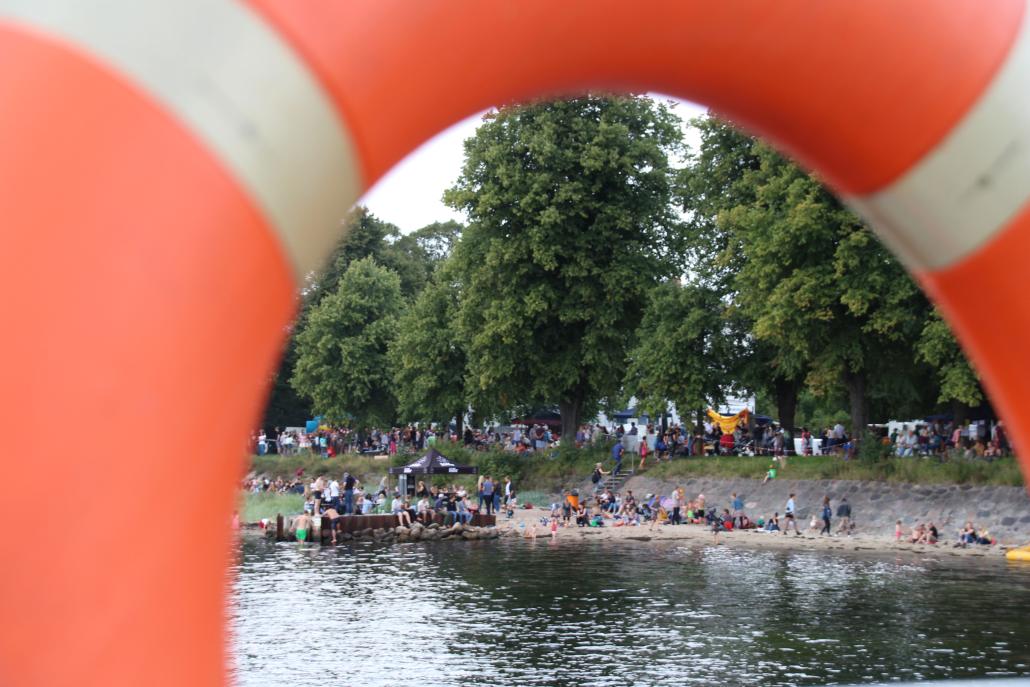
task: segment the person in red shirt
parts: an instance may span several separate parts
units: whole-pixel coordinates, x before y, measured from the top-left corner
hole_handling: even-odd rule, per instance
[[[724,433],[720,438],[719,442],[720,444],[720,453],[723,455],[733,455],[735,444],[733,434],[729,433]]]

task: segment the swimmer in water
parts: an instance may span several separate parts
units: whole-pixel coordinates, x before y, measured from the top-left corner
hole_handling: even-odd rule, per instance
[[[302,542],[306,541],[308,533],[311,529],[313,525],[313,519],[309,514],[304,513],[295,517],[292,522],[291,528],[294,532],[298,542]]]

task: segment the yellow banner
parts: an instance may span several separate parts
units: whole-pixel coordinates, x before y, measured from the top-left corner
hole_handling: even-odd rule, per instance
[[[727,416],[722,415],[710,408],[707,411],[707,415],[712,422],[717,423],[724,434],[729,434],[734,432],[738,426],[742,424],[746,425],[749,415],[749,411],[745,409],[733,415]]]

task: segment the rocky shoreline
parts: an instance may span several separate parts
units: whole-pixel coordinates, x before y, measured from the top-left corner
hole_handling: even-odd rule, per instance
[[[341,532],[337,534],[337,542],[370,541],[387,543],[394,542],[401,543],[406,542],[456,540],[470,541],[484,539],[497,539],[503,531],[495,527],[478,527],[457,523],[451,526],[445,526],[435,523],[425,526],[419,523],[414,523],[411,528],[401,526],[381,528],[367,528],[352,532]],[[252,532],[272,541],[276,538],[275,528],[259,529],[248,527],[244,532]],[[314,532],[314,543],[329,544],[328,533],[324,539],[316,521]],[[292,541],[288,537],[285,541]]]

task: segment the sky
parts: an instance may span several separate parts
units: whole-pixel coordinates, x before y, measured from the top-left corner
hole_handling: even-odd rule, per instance
[[[452,219],[464,222],[464,217],[444,205],[441,200],[444,190],[454,182],[460,173],[463,160],[463,140],[472,136],[481,120],[482,112],[452,126],[418,148],[398,164],[358,201],[364,204],[380,219],[396,225],[406,234],[433,222]],[[704,113],[704,108],[695,104],[654,93],[653,98],[675,102],[674,112],[685,122],[691,118]],[[685,139],[690,147],[697,147],[697,135],[685,128]]]

